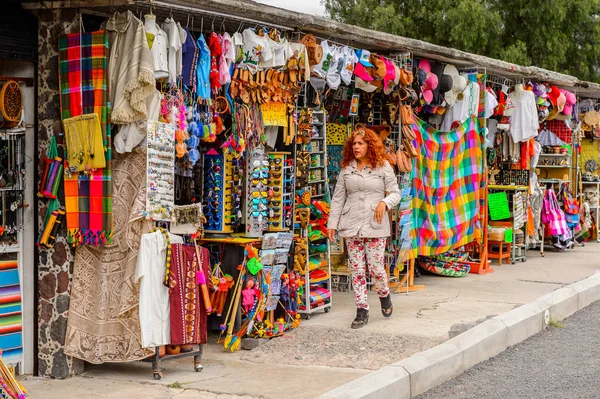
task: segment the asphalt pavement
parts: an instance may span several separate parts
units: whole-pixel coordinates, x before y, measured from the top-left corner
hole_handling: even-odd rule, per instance
[[[491,359],[476,366],[459,376],[417,397],[419,399],[559,399],[600,399],[600,301],[599,301],[563,320],[560,327],[553,326]]]

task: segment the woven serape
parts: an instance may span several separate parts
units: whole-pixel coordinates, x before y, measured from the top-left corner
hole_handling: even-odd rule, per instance
[[[72,245],[103,245],[111,242],[113,226],[112,205],[111,150],[111,137],[109,119],[110,106],[107,79],[107,62],[108,42],[105,30],[88,33],[78,33],[59,36],[59,67],[61,114],[63,120],[85,114],[96,113],[100,119],[105,153],[106,167],[88,172],[74,173],[69,177],[65,175],[65,197],[66,219],[68,233],[67,240]],[[67,156],[64,162],[68,163]]]
[[[473,241],[478,222],[480,206],[480,186],[482,178],[482,138],[479,132],[479,123],[476,116],[472,116],[456,129],[449,132],[441,132],[419,119],[412,126],[415,133],[417,146],[420,154],[414,161],[412,175],[415,194],[412,202],[413,210],[412,215],[413,237],[416,237],[416,244],[413,248],[414,255],[432,255],[444,253]]]

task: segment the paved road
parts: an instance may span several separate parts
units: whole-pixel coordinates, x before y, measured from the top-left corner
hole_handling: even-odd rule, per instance
[[[563,399],[600,399],[600,302],[596,302],[565,320],[562,328],[551,327],[535,336],[495,357],[474,367],[458,377],[419,396],[418,399]]]

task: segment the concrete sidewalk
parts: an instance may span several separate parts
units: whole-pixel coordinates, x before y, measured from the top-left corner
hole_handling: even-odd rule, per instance
[[[528,251],[529,261],[512,265],[494,266],[496,272],[486,275],[473,275],[460,279],[427,275],[415,281],[428,287],[425,291],[394,295],[395,315],[389,320],[382,317],[376,295],[370,293],[371,317],[367,326],[360,330],[351,330],[349,326],[355,314],[353,293],[334,293],[332,311],[328,314],[317,314],[300,326],[299,330],[268,342],[249,352],[226,353],[216,344],[207,345],[203,357],[204,372],[193,373],[191,359],[164,363],[164,378],[153,382],[149,364],[136,362],[127,364],[89,366],[83,377],[62,381],[28,380],[24,382],[33,398],[53,397],[52,393],[60,393],[62,397],[110,398],[119,397],[178,398],[234,398],[240,396],[275,398],[286,397],[311,398],[365,375],[370,371],[398,361],[434,346],[448,339],[448,332],[453,325],[460,323],[470,323],[488,316],[501,314],[564,286],[587,277],[600,270],[600,244],[590,243],[559,254],[549,249],[544,258],[538,252]],[[136,392],[133,397],[127,392]]]

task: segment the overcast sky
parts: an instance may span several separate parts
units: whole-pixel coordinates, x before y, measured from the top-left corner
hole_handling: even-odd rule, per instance
[[[291,10],[305,13],[321,15],[321,16],[325,15],[325,7],[319,3],[322,0],[254,0],[260,3]]]

